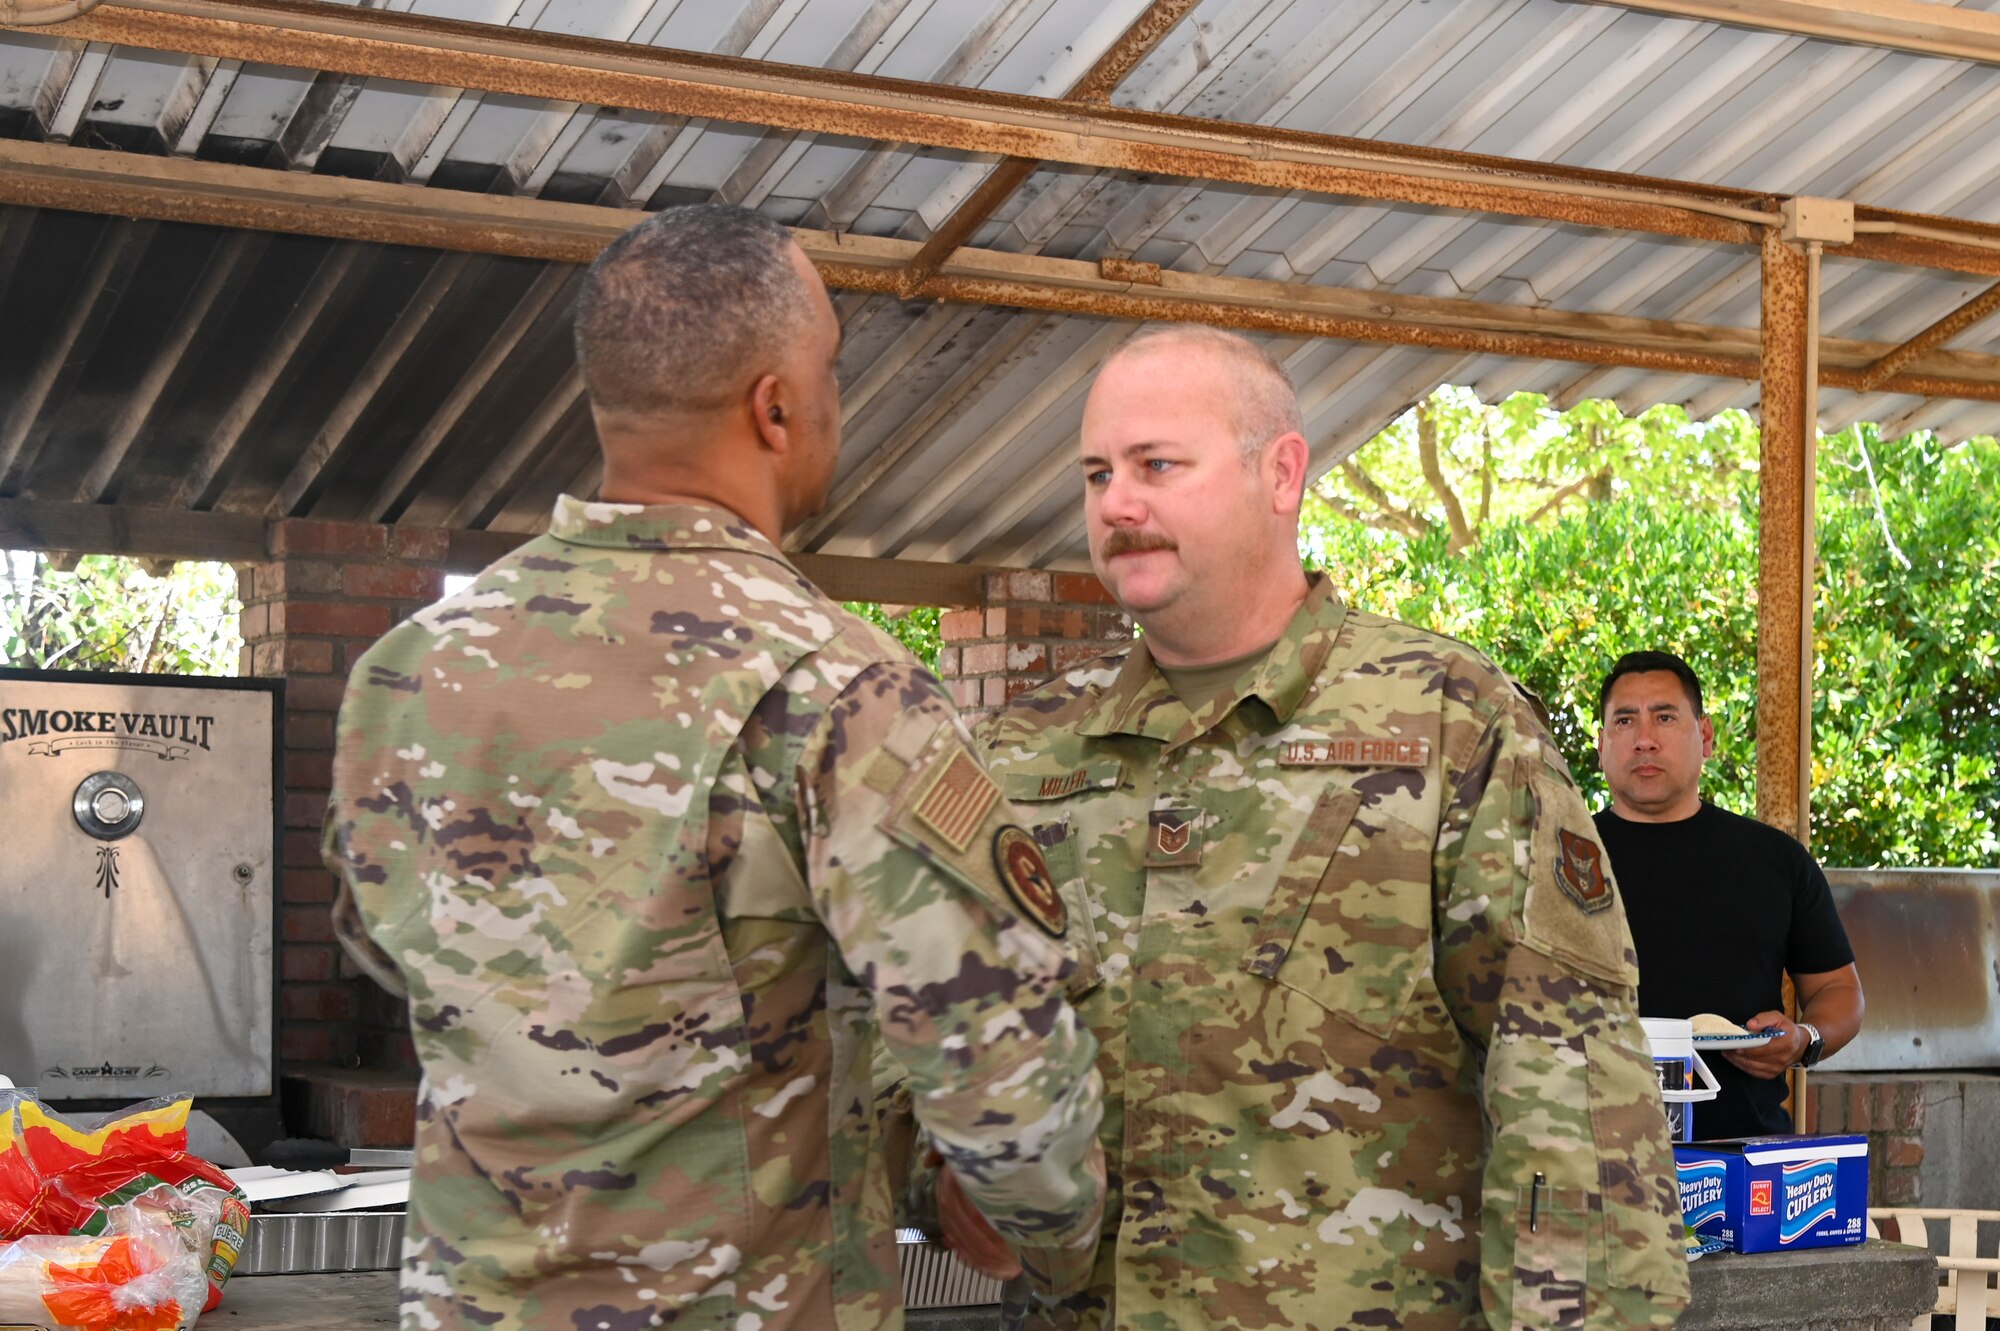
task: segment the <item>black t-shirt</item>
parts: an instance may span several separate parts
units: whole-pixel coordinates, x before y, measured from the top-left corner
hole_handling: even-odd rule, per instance
[[[1811,974],[1841,969],[1854,959],[1824,874],[1805,848],[1784,832],[1704,803],[1693,817],[1670,823],[1629,822],[1607,809],[1594,816],[1628,915],[1640,967],[1639,1003],[1642,1016],[1680,1018],[1711,1012],[1743,1025],[1758,1012],[1782,1010],[1782,973]],[[1713,1052],[1703,1057],[1722,1089],[1715,1101],[1693,1105],[1693,1130],[1698,1139],[1792,1132],[1785,1108],[1786,1080],[1755,1078]]]

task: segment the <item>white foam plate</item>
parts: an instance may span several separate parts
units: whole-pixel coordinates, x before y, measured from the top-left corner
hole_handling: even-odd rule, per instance
[[[384,1209],[405,1204],[408,1198],[410,1169],[389,1169],[338,1175],[336,1190],[282,1199],[274,1199],[264,1204],[263,1209],[276,1212],[322,1212]]]
[[[1760,1032],[1735,1035],[1693,1035],[1692,1042],[1697,1048],[1722,1050],[1760,1046],[1777,1037],[1779,1032],[1774,1029]]]
[[[296,1171],[270,1166],[252,1166],[225,1171],[252,1204],[278,1199],[326,1193],[346,1186],[339,1177],[328,1171]]]

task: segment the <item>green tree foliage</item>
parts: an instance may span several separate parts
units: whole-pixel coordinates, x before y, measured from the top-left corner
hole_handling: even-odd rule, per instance
[[[1483,649],[1548,703],[1556,736],[1588,796],[1607,799],[1594,759],[1597,683],[1619,653],[1652,646],[1681,652],[1702,676],[1719,737],[1704,788],[1724,808],[1754,810],[1757,434],[1740,413],[1692,423],[1675,407],[1623,418],[1610,403],[1587,402],[1560,416],[1528,394],[1488,407],[1461,390],[1444,389],[1372,442],[1309,495],[1301,548],[1356,604],[1449,634]],[[2000,865],[2000,651],[2000,533],[1990,497],[2000,491],[2000,446],[1985,437],[1948,449],[1926,434],[1886,443],[1865,425],[1822,441],[1818,497],[1820,550],[1814,720],[1814,850],[1833,865]]]
[[[904,645],[929,669],[935,672],[942,645],[940,626],[941,611],[934,607],[885,606],[873,603],[845,602],[846,609],[889,633]]]
[[[225,676],[236,675],[241,644],[234,572],[227,564],[183,562],[154,575],[133,560],[107,556],[84,556],[70,569],[60,569],[39,553],[12,551],[0,555],[0,664],[25,668]]]

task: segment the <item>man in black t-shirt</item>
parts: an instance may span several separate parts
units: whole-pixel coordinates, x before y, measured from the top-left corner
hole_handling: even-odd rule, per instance
[[[1861,1028],[1864,1000],[1854,958],[1822,870],[1801,844],[1780,830],[1719,809],[1699,797],[1699,773],[1714,747],[1714,728],[1703,710],[1700,682],[1686,662],[1670,652],[1645,651],[1621,656],[1600,687],[1599,763],[1611,790],[1612,806],[1594,816],[1624,902],[1639,959],[1641,1015],[1678,1018],[1713,1012],[1753,1031],[1777,1030],[1768,1044],[1705,1056],[1722,1089],[1715,1102],[1693,1105],[1695,1136],[1712,1138],[1791,1132],[1783,1073],[1793,1065],[1811,1067],[1848,1043]],[[1783,1013],[1782,978],[1790,972],[1800,1008],[1796,1023]]]

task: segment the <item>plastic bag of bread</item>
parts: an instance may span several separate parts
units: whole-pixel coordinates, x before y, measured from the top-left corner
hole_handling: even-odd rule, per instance
[[[23,1091],[0,1090],[0,1324],[12,1322],[115,1331],[191,1326],[199,1313],[217,1304],[248,1227],[248,1208],[226,1173],[186,1151],[189,1099],[153,1100],[80,1128]]]
[[[136,1226],[137,1231],[84,1236],[33,1235],[0,1244],[0,1325],[39,1326],[61,1331],[178,1331],[193,1326],[207,1291],[206,1272],[188,1258],[172,1229],[124,1216],[114,1218],[122,1231]]]

